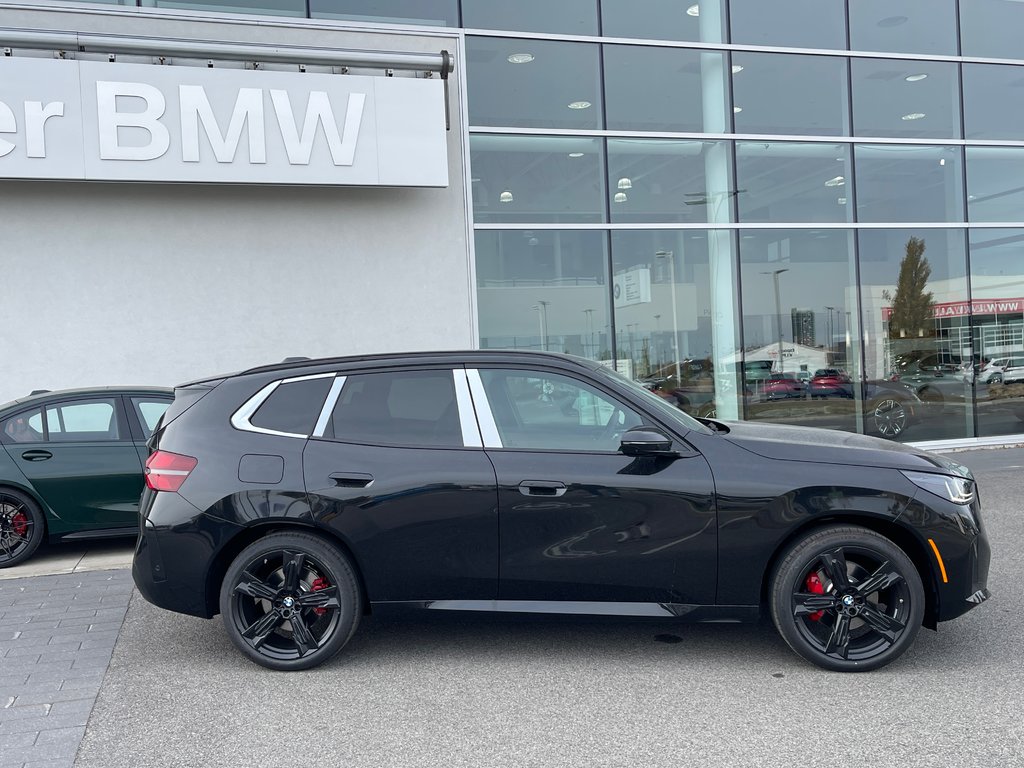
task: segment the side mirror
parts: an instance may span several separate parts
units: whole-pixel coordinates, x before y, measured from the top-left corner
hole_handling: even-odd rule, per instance
[[[650,427],[641,426],[630,429],[622,437],[619,450],[626,456],[672,456],[677,455],[672,449],[672,439]]]

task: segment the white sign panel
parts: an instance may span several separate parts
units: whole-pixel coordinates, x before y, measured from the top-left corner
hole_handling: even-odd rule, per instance
[[[441,80],[218,69],[5,57],[0,60],[0,178],[69,179],[120,181],[384,186],[444,186],[448,184],[444,92]]]
[[[651,281],[650,268],[646,266],[638,266],[630,269],[621,271],[614,276],[613,290],[615,307],[622,307],[651,302]]]

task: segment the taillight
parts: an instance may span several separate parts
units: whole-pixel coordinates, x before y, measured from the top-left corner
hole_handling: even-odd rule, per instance
[[[198,462],[196,458],[166,451],[157,450],[149,456],[146,462],[144,473],[146,485],[154,491],[167,491],[174,492],[178,491],[193,469],[197,466]]]

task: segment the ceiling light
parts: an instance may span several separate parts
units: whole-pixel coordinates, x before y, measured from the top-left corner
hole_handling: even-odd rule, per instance
[[[535,236],[528,238],[528,245],[531,246],[535,247],[535,246],[539,245],[539,240],[540,239]]]
[[[969,201],[973,201],[977,199],[977,196],[972,194],[973,195],[968,195],[967,200]]]
[[[826,187],[837,187],[845,185],[845,178],[842,176],[837,176],[833,178],[828,180],[824,183]]]
[[[940,158],[939,162],[940,166],[944,166],[946,162],[946,159],[944,158]]]
[[[621,203],[626,202],[628,198],[625,192],[619,192],[614,195],[613,201],[617,203]]]
[[[572,152],[568,154],[568,157],[573,158],[578,158],[584,156],[585,153],[581,152]]]
[[[686,10],[687,15],[694,17],[698,17],[700,14],[699,4],[695,3]]]
[[[743,65],[733,64],[731,68],[732,74],[736,74],[744,70],[744,69]]]
[[[534,61],[534,55],[525,52],[523,53],[513,53],[507,57],[508,62],[515,64],[519,64],[528,63]]]
[[[847,197],[840,197],[838,198],[837,199],[837,203],[840,205],[846,205],[847,201]]]
[[[844,162],[845,161],[845,157],[836,157],[835,160],[840,162]]]
[[[734,114],[739,113],[743,111],[742,107],[736,106],[734,106],[733,109]]]
[[[925,73],[919,73],[906,76],[905,79],[908,82],[915,82],[923,80],[929,76]]]
[[[617,187],[620,190],[627,190],[632,188],[632,182],[630,178],[626,177],[623,177],[618,180]]]
[[[567,105],[569,109],[579,110],[586,109],[592,106],[591,102],[583,100],[571,102]]]
[[[906,121],[911,121],[921,119],[927,116],[925,113],[909,113],[901,117],[901,120]]]
[[[513,193],[509,190],[506,190],[500,193],[499,200],[502,203],[510,203],[514,201]]]

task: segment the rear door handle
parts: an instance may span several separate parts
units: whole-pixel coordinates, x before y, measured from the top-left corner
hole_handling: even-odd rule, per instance
[[[556,481],[523,481],[518,486],[521,494],[527,496],[536,496],[559,497],[566,493],[567,488],[564,483]]]
[[[338,487],[359,488],[366,488],[374,481],[373,474],[349,472],[337,472],[329,475],[329,477]]]
[[[53,454],[51,452],[44,450],[28,450],[21,454],[22,458],[28,461],[43,461],[52,458]]]

